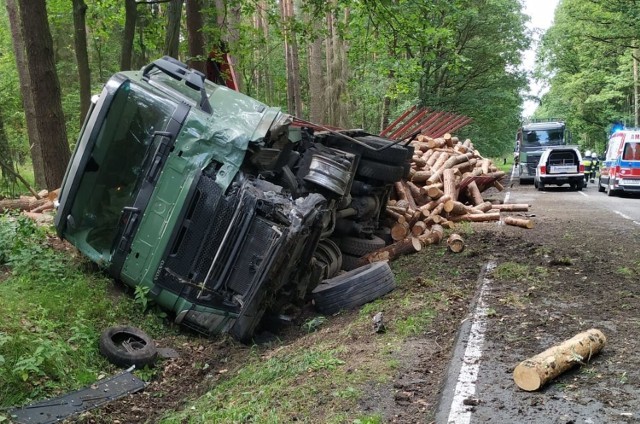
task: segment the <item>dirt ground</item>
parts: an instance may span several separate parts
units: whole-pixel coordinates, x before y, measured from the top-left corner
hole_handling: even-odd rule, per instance
[[[577,423],[636,422],[640,407],[639,309],[640,288],[637,276],[640,266],[636,248],[640,241],[640,228],[612,222],[604,234],[603,222],[609,221],[609,212],[588,210],[578,205],[567,214],[567,206],[557,201],[561,196],[548,196],[532,206],[536,227],[530,230],[493,224],[474,224],[474,233],[466,236],[467,249],[461,255],[447,254],[427,265],[423,256],[405,257],[402,264],[403,271],[416,276],[427,266],[456,288],[458,295],[447,309],[441,310],[420,336],[409,339],[402,350],[401,365],[391,387],[370,387],[359,408],[366,413],[381,413],[387,423],[435,423],[435,413],[460,324],[469,314],[478,286],[478,274],[488,260],[495,260],[497,265],[516,264],[524,266],[525,273],[511,272],[499,277],[494,275],[487,302],[491,312],[487,335],[487,368],[481,370],[477,402],[469,406],[475,413],[473,422],[522,422]],[[192,341],[176,346],[173,340],[159,340],[158,344],[176,349],[181,357],[169,361],[143,392],[113,402],[101,409],[84,415],[80,421],[90,423],[122,423],[155,422],[167,411],[182,409],[187,398],[195,398],[245,359],[249,353],[247,347],[228,339],[208,340],[194,336]],[[608,338],[608,345],[602,353],[579,369],[565,374],[541,392],[529,393],[517,390],[510,374],[519,362],[582,331],[593,327],[600,328]],[[279,336],[284,343],[293,342],[302,334],[290,331]],[[194,368],[192,363],[211,363],[214,369]],[[532,191],[532,187],[514,187],[514,198],[519,190]],[[189,386],[189,393],[173,388]],[[503,199],[503,194],[495,193],[495,200]],[[340,320],[328,324],[340,326]],[[340,319],[350,320],[348,313]]]

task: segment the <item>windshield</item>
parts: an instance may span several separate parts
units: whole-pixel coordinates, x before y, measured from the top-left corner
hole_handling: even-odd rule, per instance
[[[177,105],[164,98],[160,98],[126,80],[115,94],[105,118],[97,134],[93,149],[83,173],[71,211],[73,225],[68,225],[66,237],[77,246],[93,249],[98,256],[109,261],[123,208],[134,203],[137,188],[149,164],[155,138],[152,135],[157,131],[164,131]],[[90,252],[84,252],[91,256]]]
[[[523,136],[525,146],[540,146],[561,145],[565,144],[563,135],[564,131],[560,128],[561,129],[533,130],[525,131]]]

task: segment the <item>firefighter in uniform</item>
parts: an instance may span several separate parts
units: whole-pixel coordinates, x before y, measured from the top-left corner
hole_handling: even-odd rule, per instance
[[[587,150],[583,158],[584,172],[585,185],[589,180],[591,175],[592,169],[592,152],[588,150]]]

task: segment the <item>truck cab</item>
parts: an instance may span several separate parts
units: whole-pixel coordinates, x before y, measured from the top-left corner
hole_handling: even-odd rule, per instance
[[[153,302],[173,313],[175,321],[209,335],[228,332],[242,341],[251,337],[265,312],[280,314],[292,305],[300,305],[318,284],[341,270],[341,254],[337,240],[343,236],[370,238],[381,227],[380,219],[393,184],[407,174],[413,148],[359,131],[319,131],[293,124],[293,117],[242,94],[206,80],[202,74],[167,56],[137,71],[117,73],[108,80],[99,96],[95,96],[62,184],[55,224],[58,234],[115,278],[132,287],[144,286]]]
[[[570,134],[564,122],[559,121],[551,121],[533,122],[522,126],[518,131],[516,135],[516,146],[514,155],[517,155],[516,164],[516,171],[521,184],[534,182],[537,166],[543,151],[549,148],[566,145],[570,144]]]

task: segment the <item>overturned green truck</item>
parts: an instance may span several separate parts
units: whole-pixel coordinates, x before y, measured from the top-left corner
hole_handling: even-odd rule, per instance
[[[242,340],[250,339],[265,314],[283,314],[307,302],[312,291],[343,269],[350,269],[362,250],[384,247],[382,217],[393,183],[408,175],[412,147],[357,130],[334,131],[299,123],[297,119],[242,94],[206,80],[204,75],[167,56],[135,71],[117,73],[108,80],[99,96],[95,96],[68,166],[59,197],[55,224],[58,234],[129,287],[146,286],[150,298],[173,314],[175,321],[209,335],[227,332]]]

